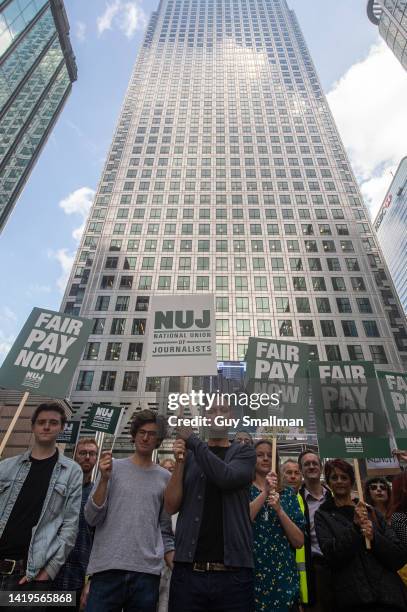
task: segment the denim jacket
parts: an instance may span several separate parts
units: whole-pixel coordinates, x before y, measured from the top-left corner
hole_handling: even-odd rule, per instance
[[[33,529],[28,555],[26,574],[28,580],[33,580],[41,569],[45,569],[49,577],[53,580],[64,563],[75,543],[77,532],[82,493],[83,473],[78,464],[59,453],[57,462],[54,467],[38,523]],[[30,469],[30,450],[21,455],[5,459],[0,462],[0,538],[3,532],[24,482]]]

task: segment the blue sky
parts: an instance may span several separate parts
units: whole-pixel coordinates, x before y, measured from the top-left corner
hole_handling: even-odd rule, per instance
[[[58,310],[61,301],[66,275],[77,247],[80,230],[97,184],[148,17],[158,4],[158,0],[66,0],[66,8],[71,26],[71,38],[78,65],[78,80],[50,138],[0,238],[0,259],[2,271],[0,278],[0,363],[34,305]],[[407,97],[407,76],[391,53],[380,40],[376,29],[368,20],[365,13],[366,0],[287,0],[296,12],[324,87],[348,149],[368,203],[376,209],[391,178],[390,172],[402,156],[400,140],[406,141],[407,129],[403,102],[399,103],[390,128],[385,118],[389,103]],[[370,139],[378,119],[381,127],[374,147]],[[378,82],[378,69],[384,81]]]

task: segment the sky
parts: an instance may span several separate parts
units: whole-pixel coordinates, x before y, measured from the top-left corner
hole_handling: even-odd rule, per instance
[[[112,138],[129,79],[149,16],[158,5],[158,0],[64,0],[71,28],[71,39],[78,66],[78,80],[56,125],[0,238],[0,364],[34,306],[58,310],[84,225]],[[381,203],[399,162],[406,153],[404,144],[407,140],[407,75],[366,16],[366,0],[288,0],[288,4],[296,13],[368,207],[373,217]]]

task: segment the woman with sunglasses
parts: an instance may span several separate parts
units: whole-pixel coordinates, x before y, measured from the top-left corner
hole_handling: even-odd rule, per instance
[[[254,480],[250,490],[250,515],[253,522],[255,575],[255,612],[293,612],[298,610],[297,603],[299,599],[299,578],[294,549],[303,547],[305,523],[296,495],[290,487],[280,488],[278,474],[271,472],[272,462],[272,444],[267,440],[260,440],[255,445],[257,458]]]
[[[324,502],[315,515],[315,528],[321,550],[332,571],[332,584],[335,606],[333,612],[405,612],[407,608],[407,593],[397,572],[407,561],[407,547],[403,546],[381,515],[361,501],[357,502],[352,500],[351,493],[355,480],[353,466],[341,459],[334,459],[325,464],[325,479],[333,494],[333,498]],[[370,550],[366,546],[366,538],[370,543]]]
[[[391,492],[391,487],[385,478],[381,477],[374,477],[366,480],[364,487],[365,499],[366,503],[370,505],[382,514],[387,521],[389,517],[389,511]]]

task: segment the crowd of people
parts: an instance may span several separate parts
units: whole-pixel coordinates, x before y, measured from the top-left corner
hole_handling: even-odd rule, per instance
[[[95,484],[90,478],[98,460],[99,449],[94,439],[80,438],[72,461],[57,449],[56,441],[67,420],[62,407],[54,404],[40,404],[32,415],[33,447],[27,453],[0,461],[0,590],[26,593],[75,591],[77,603],[70,609],[91,612],[298,612],[302,610],[329,612],[401,612],[407,609],[407,471],[395,476],[391,488],[386,478],[371,478],[365,482],[365,502],[354,496],[355,474],[351,464],[341,459],[326,461],[322,483],[322,462],[314,450],[304,450],[298,458],[274,462],[272,443],[267,439],[253,440],[248,432],[238,432],[232,442],[226,429],[211,429],[206,443],[189,428],[181,427],[173,446],[174,459],[168,457],[159,466],[152,458],[165,436],[165,420],[150,410],[137,412],[130,427],[135,452],[128,458],[113,459],[111,451],[102,452]],[[40,610],[40,604],[25,609]]]

